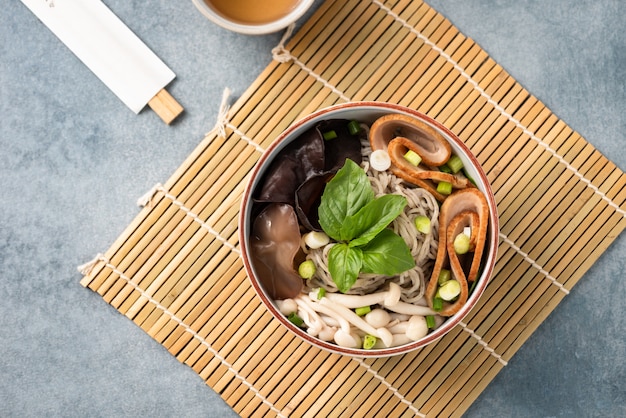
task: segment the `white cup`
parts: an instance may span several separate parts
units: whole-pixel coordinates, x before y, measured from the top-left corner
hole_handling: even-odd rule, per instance
[[[297,4],[288,14],[284,15],[276,20],[259,24],[239,22],[230,18],[217,10],[214,6],[210,5],[210,0],[208,0],[208,4],[205,0],[191,0],[197,9],[207,18],[214,23],[226,29],[243,34],[253,35],[257,35],[273,33],[285,28],[298,19],[310,8],[315,0],[300,0]]]

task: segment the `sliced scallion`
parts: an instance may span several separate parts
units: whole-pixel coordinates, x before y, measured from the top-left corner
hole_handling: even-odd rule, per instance
[[[442,310],[443,308],[443,300],[441,297],[437,296],[435,296],[435,298],[433,300],[433,304],[432,309],[437,312]]]
[[[324,139],[327,140],[329,140],[337,138],[337,134],[336,131],[332,130],[325,132],[322,134]]]
[[[451,275],[451,271],[447,269],[441,269],[441,270],[438,277],[438,285],[440,286],[444,283],[452,279]]]
[[[370,306],[364,306],[355,309],[355,313],[359,316],[363,316],[372,311]]]
[[[458,155],[452,155],[449,160],[448,159],[447,165],[454,174],[458,173],[464,166],[464,165],[461,159]]]
[[[470,287],[468,291],[468,294],[472,294],[472,293],[478,282],[478,278],[472,282]],[[481,274],[477,275],[480,276],[480,275]]]
[[[477,184],[475,180],[470,176],[466,168],[463,168],[463,173],[468,180],[475,186],[477,186]]]
[[[311,260],[306,260],[300,264],[298,268],[298,272],[301,277],[305,279],[311,279],[315,273],[316,272],[316,268],[315,263]]]
[[[414,222],[416,229],[420,232],[424,234],[429,234],[431,231],[431,222],[430,220],[427,216],[419,215],[415,218]]]
[[[455,280],[450,280],[445,283],[439,287],[438,291],[439,295],[443,300],[447,301],[451,301],[458,297],[461,291],[461,287],[459,282]]]
[[[366,349],[372,349],[375,345],[377,341],[377,338],[374,336],[368,334],[364,336],[363,341],[363,348]]]
[[[326,293],[326,289],[321,287],[319,287],[317,293],[317,299],[320,300],[324,297]]]
[[[301,327],[304,323],[303,319],[298,316],[297,313],[293,312],[288,315],[287,319],[292,323],[298,327]]]
[[[358,134],[361,130],[361,127],[358,121],[354,120],[353,120],[348,123],[347,127],[350,134],[350,135],[354,135]]]
[[[450,182],[442,181],[438,183],[436,191],[443,195],[450,195],[452,192],[452,185]]]
[[[383,149],[373,151],[370,155],[370,164],[372,168],[378,171],[384,171],[388,169],[391,165],[391,160],[389,155],[387,151]]]
[[[408,150],[404,155],[404,157],[408,162],[414,166],[418,166],[420,163],[422,159],[417,153],[411,150]]]
[[[469,251],[470,247],[470,237],[464,233],[459,233],[455,238],[453,244],[454,249],[456,253],[460,255],[465,254]]]
[[[434,327],[436,326],[435,317],[432,315],[428,315],[424,318],[426,318],[427,327],[430,329],[436,328]]]
[[[439,166],[439,170],[442,172],[449,174],[452,174],[452,170],[451,169],[447,164],[442,164],[444,165]]]

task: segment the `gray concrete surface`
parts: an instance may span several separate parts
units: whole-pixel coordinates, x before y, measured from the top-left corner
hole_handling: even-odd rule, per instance
[[[104,0],[178,75],[169,89],[187,110],[175,125],[167,127],[149,110],[135,116],[17,0],[2,0],[0,19],[0,333],[0,417],[62,416],[67,417],[224,417],[236,415],[191,369],[182,365],[130,321],[103,302],[99,296],[81,287],[76,266],[107,249],[139,211],[134,202],[157,182],[165,181],[213,126],[223,88],[230,87],[239,96],[269,62],[281,34],[253,37],[226,32],[204,19],[189,1]],[[626,170],[626,32],[626,4],[620,0],[473,0],[433,0],[429,3],[475,40],[518,81],[621,168]],[[626,309],[626,236],[621,235],[469,409],[466,417],[626,417],[626,327],[623,320]]]

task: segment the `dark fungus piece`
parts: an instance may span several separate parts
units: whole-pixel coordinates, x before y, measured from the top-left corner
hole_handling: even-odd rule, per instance
[[[327,133],[332,131],[336,134],[335,138],[324,140],[325,150],[325,158],[324,171],[338,171],[344,164],[346,159],[350,159],[360,164],[362,160],[361,145],[361,135],[365,135],[363,131],[355,135],[351,134],[348,129],[348,125],[350,121],[342,119],[333,119],[320,122],[317,126],[318,131],[322,137]]]
[[[312,176],[303,183],[296,191],[296,211],[301,224],[308,230],[323,231],[319,223],[318,209],[324,189],[327,183],[334,174],[334,172],[328,172],[319,174]]]
[[[295,204],[295,193],[297,189],[307,178],[324,170],[324,140],[315,128],[310,128],[279,152],[270,166],[260,186],[260,190],[255,200],[259,202],[275,202]]]
[[[254,220],[250,242],[250,252],[256,275],[271,299],[284,299],[296,297],[301,291],[303,287],[302,279],[294,269],[294,260],[300,248],[300,232],[297,217],[293,208],[289,205],[278,203],[274,203],[267,206]]]

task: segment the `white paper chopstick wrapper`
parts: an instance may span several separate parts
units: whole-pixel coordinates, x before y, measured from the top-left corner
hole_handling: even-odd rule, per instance
[[[175,78],[175,74],[104,4],[99,0],[21,0],[78,58],[134,112],[138,113],[170,82]]]

